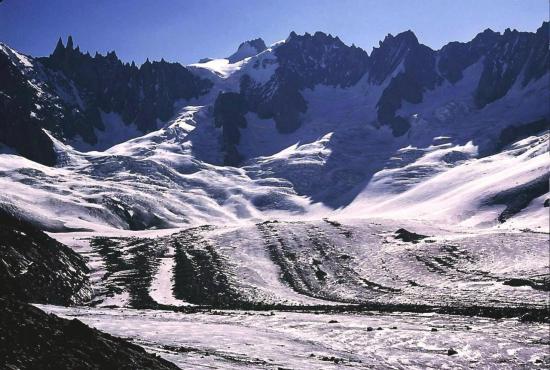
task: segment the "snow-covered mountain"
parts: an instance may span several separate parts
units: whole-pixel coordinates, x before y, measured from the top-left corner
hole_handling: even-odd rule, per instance
[[[0,53],[0,75],[5,82],[0,87],[0,120],[2,207],[13,209],[48,230],[123,228],[127,229],[167,228],[206,223],[236,223],[270,218],[371,217],[427,219],[450,225],[548,229],[548,175],[549,73],[548,26],[546,21],[535,33],[485,30],[468,43],[451,42],[438,51],[421,44],[411,30],[386,38],[370,53],[321,32],[302,35],[291,33],[287,39],[267,47],[261,38],[244,43],[227,59],[209,59],[187,66],[164,62],[147,62],[140,67],[122,63],[114,53],[92,56],[82,53],[70,37],[66,46],[60,41],[50,57],[36,58],[25,56],[2,43]]]
[[[0,309],[9,313],[0,318],[0,365],[33,369],[54,357],[53,367],[106,368],[329,368],[467,368],[476,367],[536,368],[550,365],[547,351],[550,278],[548,274],[550,74],[549,25],[547,21],[535,32],[485,30],[467,43],[450,42],[438,51],[421,44],[412,31],[388,36],[370,53],[323,33],[296,35],[269,46],[259,39],[243,42],[232,55],[185,66],[167,61],[124,64],[113,51],[106,55],[82,53],[71,38],[58,44],[51,56],[34,58],[0,43]],[[119,339],[87,327],[75,317],[94,327],[126,339]],[[73,319],[61,319],[40,310]]]

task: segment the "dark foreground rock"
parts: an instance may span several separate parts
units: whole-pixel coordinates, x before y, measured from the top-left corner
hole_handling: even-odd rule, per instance
[[[7,369],[179,369],[175,365],[155,355],[147,353],[142,347],[130,343],[124,340],[91,328],[76,319],[70,320],[59,318],[53,315],[49,315],[37,308],[25,303],[11,299],[0,298],[0,368]]]
[[[86,264],[84,258],[11,212],[0,209],[0,369],[178,369],[175,365],[145,352],[141,347],[91,328],[76,319],[68,320],[49,315],[25,302],[50,303],[62,305],[78,304],[90,300],[91,292]]]
[[[66,246],[56,241],[40,230],[10,212],[0,209],[0,296],[9,296],[20,300],[37,303],[47,303],[65,305],[82,303],[90,299],[91,289],[87,275],[88,269],[83,258]]]

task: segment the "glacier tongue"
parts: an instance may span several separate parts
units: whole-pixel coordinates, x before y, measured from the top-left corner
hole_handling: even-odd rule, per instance
[[[394,113],[410,122],[410,128],[404,136],[394,137],[391,128],[379,120],[380,103],[395,79],[410,68],[405,61],[398,62],[388,73],[375,77],[370,70],[353,82],[326,60],[338,61],[338,49],[343,48],[350,58],[367,59],[367,54],[345,45],[337,38],[317,32],[314,36],[296,36],[268,47],[244,43],[241,50],[247,57],[211,60],[189,66],[189,71],[211,81],[212,87],[202,95],[175,101],[176,114],[155,131],[139,136],[132,125],[125,125],[117,113],[101,112],[106,128],[96,149],[111,147],[102,151],[80,152],[46,132],[53,144],[58,160],[58,167],[43,166],[5,150],[0,155],[0,183],[3,189],[0,200],[5,207],[12,207],[49,230],[93,230],[126,229],[135,230],[192,226],[202,224],[240,224],[275,218],[374,217],[423,219],[461,227],[509,227],[548,231],[544,206],[549,194],[541,184],[547,180],[548,160],[544,149],[548,144],[548,136],[543,130],[550,96],[548,73],[525,84],[523,71],[502,97],[480,108],[474,99],[485,69],[484,59],[480,58],[460,71],[461,77],[452,83],[447,78],[423,91],[420,102],[412,103],[400,98]],[[243,159],[240,167],[223,166],[226,133],[215,125],[215,104],[220,93],[247,93],[240,87],[246,75],[253,87],[261,90],[261,98],[270,99],[289,83],[285,78],[302,79],[305,84],[299,93],[308,108],[300,114],[300,124],[294,132],[280,133],[276,114],[250,110],[243,116],[247,126],[239,128],[234,148]],[[31,68],[36,59],[30,59],[2,45],[14,64],[25,70]],[[314,53],[302,61],[296,53],[301,44],[310,46],[302,53]],[[81,145],[76,138],[71,144],[80,149],[95,149]],[[396,37],[414,41],[408,32]],[[329,81],[341,81],[349,82],[329,86]],[[295,71],[290,77],[280,74],[285,71]]]
[[[375,217],[428,219],[456,225],[514,227],[547,230],[547,219],[543,208],[544,192],[532,197],[534,203],[528,202],[502,224],[498,222],[507,202],[490,202],[498,194],[538,179],[542,182],[549,165],[545,150],[548,144],[548,134],[542,134],[524,139],[498,153],[483,157],[479,149],[496,134],[485,130],[483,117],[460,117],[462,121],[479,118],[479,124],[471,123],[470,135],[431,119],[413,127],[409,138],[396,139],[385,129],[378,129],[359,120],[363,113],[347,109],[363,100],[365,104],[361,111],[368,111],[370,99],[361,94],[361,84],[347,89],[318,87],[306,95],[310,102],[309,117],[299,131],[286,135],[277,133],[272,123],[249,114],[249,128],[243,130],[243,143],[239,148],[249,158],[241,168],[214,165],[221,161],[219,146],[219,130],[213,126],[208,106],[184,106],[176,118],[158,130],[117,145],[103,152],[79,152],[52,138],[63,167],[46,167],[15,155],[1,154],[0,169],[3,189],[2,202],[17,208],[38,223],[50,230],[80,229],[99,230],[107,228],[140,229],[173,227],[206,223],[236,223],[280,217],[320,217],[334,212],[336,217]],[[323,103],[329,97],[335,104],[329,111]],[[434,127],[431,140],[427,140],[430,127]]]

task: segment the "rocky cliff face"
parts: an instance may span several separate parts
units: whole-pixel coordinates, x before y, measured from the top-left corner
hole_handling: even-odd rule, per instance
[[[411,117],[400,112],[404,106],[423,104],[427,93],[449,85],[449,93],[454,95],[453,88],[463,83],[466,72],[476,68],[475,76],[468,76],[473,103],[469,110],[480,110],[504,97],[514,88],[521,89],[547,76],[549,61],[547,21],[535,33],[506,30],[503,34],[486,29],[469,42],[451,42],[439,50],[433,50],[419,42],[413,32],[407,31],[394,36],[388,35],[370,55],[362,49],[344,44],[339,38],[319,32],[301,35],[292,32],[286,41],[267,48],[262,39],[243,42],[235,54],[227,58],[235,72],[229,72],[239,85],[228,90],[239,94],[245,105],[238,117],[229,118],[222,124],[217,113],[218,126],[223,128],[220,150],[225,152],[226,164],[236,165],[241,157],[237,150],[239,131],[243,126],[241,116],[253,111],[262,119],[274,119],[278,133],[291,134],[301,127],[309,108],[304,92],[319,85],[347,89],[360,85],[377,100],[369,110],[375,111],[375,125],[389,127],[396,137],[405,135],[411,127]],[[70,37],[66,46],[60,41],[50,57],[35,59],[23,56],[3,45],[0,54],[0,75],[7,83],[0,86],[0,142],[32,160],[49,165],[56,163],[55,149],[51,139],[44,129],[60,141],[75,140],[92,147],[98,142],[98,135],[108,130],[105,114],[115,114],[121,125],[136,128],[134,136],[156,129],[159,121],[167,121],[173,114],[175,101],[201,97],[213,87],[225,92],[226,82],[199,78],[199,74],[176,63],[146,61],[141,67],[122,63],[114,52],[92,56],[81,52]],[[234,118],[240,122],[229,122]]]
[[[7,211],[0,209],[0,295],[35,303],[47,303],[65,305],[84,303],[90,299],[92,292],[87,276],[88,270],[84,258],[80,256],[64,245],[56,241],[32,225]]]
[[[396,137],[406,133],[410,127],[409,118],[400,116],[398,112],[404,102],[415,104],[422,104],[424,93],[446,83],[453,85],[463,79],[465,70],[476,63],[482,63],[482,71],[474,95],[476,105],[478,109],[505,96],[516,82],[523,86],[532,81],[540,79],[548,70],[548,21],[534,33],[507,30],[502,34],[488,30],[477,35],[472,41],[464,43],[452,42],[437,51],[419,43],[413,32],[407,31],[394,36],[388,35],[370,55],[361,49],[343,44],[339,39],[320,32],[300,36],[292,33],[286,42],[273,48],[279,65],[269,81],[259,84],[247,75],[241,77],[241,91],[246,98],[250,111],[256,112],[261,118],[274,118],[280,132],[293,132],[301,125],[300,116],[307,111],[307,104],[301,92],[316,85],[350,87],[366,76],[370,85],[384,89],[377,104],[377,116],[379,123],[390,127]]]
[[[92,117],[99,118],[99,111],[120,113],[126,124],[134,123],[141,131],[146,132],[156,128],[158,119],[162,121],[168,120],[174,112],[173,105],[178,99],[187,99],[196,98],[208,90],[210,83],[195,76],[183,66],[177,63],[168,63],[163,60],[159,62],[152,62],[147,61],[139,68],[134,64],[123,64],[113,51],[104,56],[96,53],[95,57],[80,52],[78,48],[73,48],[73,43],[70,37],[65,48],[60,40],[50,57],[40,59],[42,63],[52,70],[61,72],[75,84],[83,101],[84,109]],[[102,122],[97,119],[95,126],[101,129]]]
[[[4,82],[0,88],[0,142],[28,158],[43,164],[52,165],[56,163],[55,151],[51,139],[42,129],[47,130],[59,140],[77,139],[92,146],[98,143],[97,133],[106,130],[106,123],[101,113],[115,113],[120,117],[123,125],[133,125],[138,131],[145,133],[156,129],[159,121],[167,121],[174,114],[174,105],[178,100],[195,98],[207,92],[212,84],[208,81],[197,77],[180,64],[164,62],[146,62],[139,68],[134,64],[126,64],[120,61],[114,52],[103,55],[97,54],[93,57],[80,51],[69,36],[66,47],[60,39],[54,51],[49,57],[33,59],[20,54],[3,45],[0,51],[0,76]]]
[[[0,367],[10,369],[53,369],[68,368],[91,369],[117,368],[124,369],[144,368],[151,369],[178,369],[175,365],[148,353],[141,347],[91,328],[76,319],[68,320],[49,315],[25,302],[61,305],[81,304],[91,299],[92,291],[87,275],[89,271],[83,258],[64,245],[56,241],[29,223],[0,208],[0,312]]]
[[[302,89],[311,88],[318,84],[333,86],[347,87],[356,83],[366,71],[369,64],[368,56],[366,52],[354,46],[348,47],[337,37],[318,32],[313,35],[307,34],[300,36],[292,32],[286,42],[275,48],[274,52],[279,66],[269,81],[262,85],[257,84],[246,74],[241,79],[241,91],[247,101],[249,110],[255,112],[262,118],[273,118],[280,132],[293,132],[300,126],[300,115],[307,110],[307,105],[301,93]]]
[[[227,58],[230,63],[235,63],[240,61],[246,58],[254,56],[258,54],[267,49],[267,47],[263,39],[259,38],[247,41],[240,44],[236,52]]]
[[[246,112],[246,103],[242,95],[234,92],[227,92],[225,93],[220,93],[216,99],[214,106],[214,122],[215,126],[222,129],[222,137],[223,143],[222,149],[224,153],[224,164],[237,166],[241,159],[236,147],[240,141],[240,128],[247,128],[247,122],[244,116]]]
[[[483,65],[484,69],[479,82],[476,95],[476,104],[481,108],[488,104],[501,98],[507,93],[517,81],[523,87],[529,82],[539,78],[548,71],[549,53],[548,49],[549,35],[548,21],[534,33],[522,32],[507,30],[495,40],[494,44],[488,49],[484,56]]]

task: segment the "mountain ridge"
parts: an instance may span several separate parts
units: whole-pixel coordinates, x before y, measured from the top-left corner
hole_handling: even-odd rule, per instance
[[[502,52],[496,52],[485,65],[476,94],[476,105],[481,107],[504,96],[525,65],[524,85],[543,76],[549,55],[543,44],[548,33],[548,21],[534,33],[506,30],[503,34],[486,29],[467,43],[450,42],[436,52],[420,43],[412,31],[408,30],[394,36],[390,34],[369,54],[361,49],[343,44],[339,39],[320,32],[300,36],[292,32],[285,42],[274,48],[277,60],[282,60],[277,69],[279,81],[252,88],[246,77],[241,83],[241,92],[247,100],[248,109],[266,118],[275,117],[281,132],[293,132],[300,124],[300,116],[308,110],[300,91],[317,83],[346,86],[355,84],[366,72],[370,81],[379,86],[404,62],[404,70],[395,74],[378,102],[378,119],[381,124],[389,125],[397,136],[404,134],[411,125],[406,119],[396,114],[401,102],[419,103],[424,91],[432,89],[445,78],[453,84],[461,79],[464,69],[476,61],[490,48],[502,48],[513,42],[526,45],[522,50],[532,50],[536,57],[531,58],[523,51],[513,60],[512,67],[503,72],[489,72],[489,68],[502,68],[497,59]],[[48,57],[36,58],[41,65],[37,74],[51,75],[60,70],[63,76],[35,77],[41,82],[40,86],[60,84],[49,91],[55,100],[53,107],[35,102],[46,107],[42,112],[33,112],[32,102],[21,112],[13,112],[8,100],[4,102],[5,109],[0,115],[32,130],[34,126],[43,127],[39,119],[56,122],[45,127],[60,140],[67,140],[77,136],[84,142],[93,145],[97,142],[97,130],[104,131],[106,123],[99,111],[120,113],[123,126],[133,125],[135,134],[150,132],[158,127],[157,119],[165,122],[175,113],[173,106],[179,98],[188,99],[207,93],[212,86],[211,81],[198,79],[179,63],[153,62],[146,61],[141,67],[120,61],[114,52],[92,57],[89,53],[82,53],[69,35],[66,48],[60,38],[53,53]],[[289,46],[306,40],[312,46],[331,47],[365,54],[347,67],[343,63],[347,58],[338,52],[338,60],[322,62],[356,77],[329,77],[327,67],[321,68],[319,77],[306,77],[303,72],[312,73],[315,64],[291,67]],[[32,150],[12,137],[0,138],[5,145],[15,148],[19,146],[21,153],[49,164],[55,163],[49,140],[35,129],[34,136],[43,140],[35,146],[43,149],[41,155],[33,154]],[[147,86],[152,78],[157,80],[155,89],[160,89],[160,96],[148,87],[140,94],[130,85]],[[259,53],[267,49],[262,39],[255,39],[241,44],[239,48],[253,44]],[[4,75],[13,79],[17,74],[8,61],[4,60]],[[23,74],[22,79],[9,84],[28,90],[24,81],[30,79]],[[104,75],[103,79],[121,80],[110,85],[93,76],[94,72]],[[277,93],[269,99],[262,96],[270,92],[274,83],[278,84]],[[291,52],[300,58],[300,53],[312,53],[314,49]],[[318,52],[309,56],[313,60],[326,57]],[[432,55],[440,55],[437,67]],[[136,96],[145,93],[144,99]],[[3,46],[4,55],[9,52]]]
[[[537,172],[543,164],[510,147],[533,137],[544,142],[549,113],[544,101],[549,96],[545,23],[535,33],[507,31],[502,34],[486,30],[467,43],[451,42],[436,52],[420,43],[412,31],[387,36],[370,55],[360,48],[345,45],[339,38],[319,32],[301,35],[292,33],[285,42],[274,44],[254,55],[232,63],[226,58],[185,66],[163,62],[146,62],[140,67],[122,63],[113,51],[106,56],[82,54],[72,40],[65,48],[61,41],[51,57],[35,60],[3,46],[5,71],[25,93],[29,101],[13,115],[20,121],[1,121],[14,129],[0,131],[5,153],[18,153],[49,166],[50,170],[11,156],[3,170],[10,190],[25,186],[19,181],[37,181],[33,174],[42,172],[40,189],[60,189],[51,202],[73,209],[78,219],[68,215],[61,224],[39,217],[40,223],[50,230],[96,227],[95,221],[114,227],[135,229],[162,228],[208,220],[260,220],[272,211],[301,215],[319,209],[328,212],[350,209],[377,209],[378,203],[410,196],[425,182],[434,181],[468,166],[481,169],[484,157],[497,170],[497,158],[515,158],[510,165],[531,162]],[[489,199],[505,199],[488,190],[483,196],[467,193],[467,210],[460,207],[447,213],[463,222],[482,209],[502,207]],[[80,205],[63,196],[78,188],[88,194]],[[2,201],[24,210],[27,202],[14,190],[12,198]],[[68,189],[61,184],[52,187],[55,178],[80,179]],[[104,82],[95,74],[81,73],[88,67],[100,70],[110,82]],[[130,104],[144,85],[151,91],[135,104]],[[0,95],[8,108],[17,89]],[[169,195],[166,202],[148,195],[159,191]],[[99,142],[94,146],[82,139],[86,132]],[[494,225],[498,217],[488,217],[478,224]],[[140,111],[150,118],[137,126]],[[535,178],[518,168],[527,183]],[[46,142],[36,146],[27,137]],[[139,83],[139,88],[128,87],[127,81]],[[88,115],[89,121],[68,119]],[[112,73],[124,75],[111,82]],[[31,127],[29,134],[21,135],[25,127]],[[115,195],[116,184],[124,196]],[[506,191],[512,184],[494,189]],[[42,190],[48,199],[54,193]],[[518,134],[524,128],[530,136]],[[428,204],[424,193],[421,204]],[[92,101],[91,109],[82,109]]]

